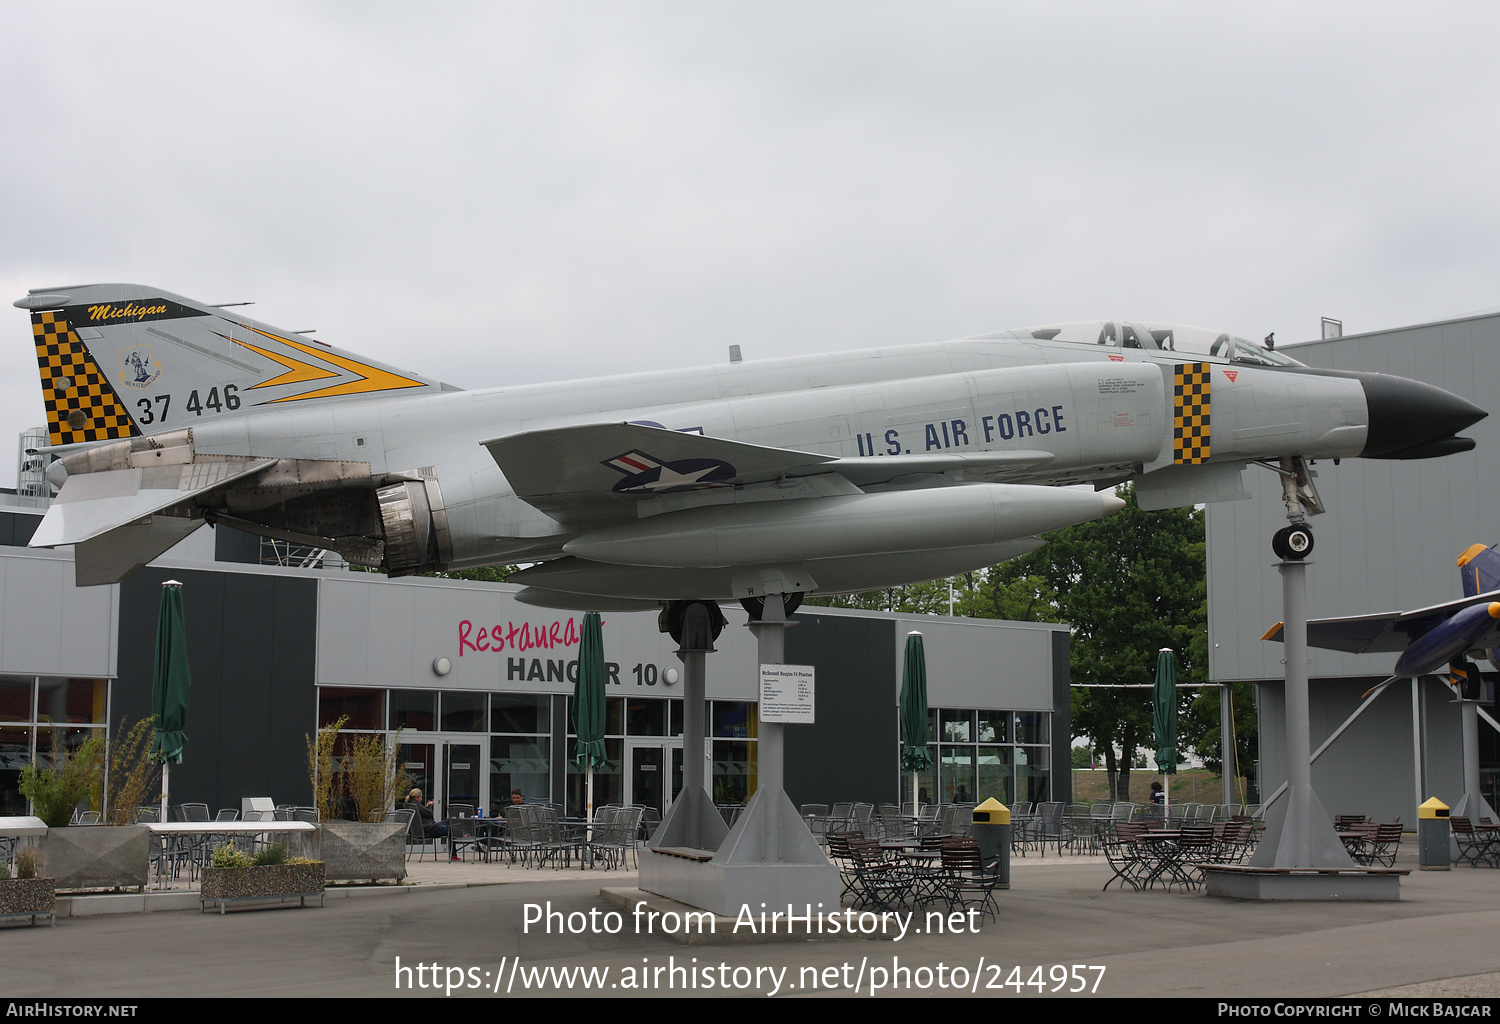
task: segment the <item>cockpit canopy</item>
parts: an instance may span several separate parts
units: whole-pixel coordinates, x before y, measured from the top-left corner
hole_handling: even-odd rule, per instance
[[[1281,353],[1239,337],[1211,329],[1175,324],[1114,321],[1084,321],[1012,330],[984,337],[1045,340],[1110,348],[1173,352],[1265,366],[1299,366],[1303,364]]]

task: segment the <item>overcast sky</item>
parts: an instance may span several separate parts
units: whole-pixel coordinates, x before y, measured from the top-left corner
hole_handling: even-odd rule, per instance
[[[8,305],[30,287],[132,281],[213,303],[252,300],[255,318],[469,388],[720,361],[739,343],[747,358],[939,339],[1021,325],[1094,318],[1179,321],[1287,342],[1315,337],[1321,315],[1343,319],[1350,334],[1500,307],[1499,8],[1492,4],[1259,4],[747,3],[41,3],[0,2],[0,328],[18,372],[0,377],[0,483],[15,483],[3,439],[44,420],[27,314]]]

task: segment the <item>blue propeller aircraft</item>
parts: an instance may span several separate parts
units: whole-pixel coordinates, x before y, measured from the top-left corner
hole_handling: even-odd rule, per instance
[[[1463,699],[1478,700],[1480,677],[1468,662],[1471,656],[1480,655],[1500,668],[1500,552],[1478,543],[1465,550],[1457,561],[1465,597],[1453,601],[1408,611],[1308,620],[1308,646],[1356,653],[1401,652],[1391,675],[1397,678],[1409,678],[1441,673],[1446,668],[1460,686]],[[1278,622],[1261,639],[1282,642],[1283,623]]]

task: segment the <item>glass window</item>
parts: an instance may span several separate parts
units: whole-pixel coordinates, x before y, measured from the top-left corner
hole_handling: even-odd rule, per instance
[[[982,743],[1011,743],[1011,714],[1006,712],[979,710],[978,715],[977,740]]]
[[[755,760],[756,744],[742,740],[713,740],[712,745],[712,791],[714,803],[721,806],[744,805],[755,791],[757,783],[757,768]]]
[[[34,681],[34,677],[0,677],[0,721],[28,723],[33,722],[33,713],[32,698]]]
[[[322,728],[331,725],[341,717],[348,718],[343,728],[351,730],[379,730],[383,728],[385,691],[380,689],[341,687],[320,687],[319,692],[318,726]]]
[[[952,746],[944,745],[940,749],[941,781],[944,802],[955,803],[974,803],[975,782],[974,759],[976,749],[972,746]]]
[[[0,816],[20,816],[28,813],[27,800],[19,793],[19,777],[21,769],[31,761],[32,728],[28,727],[7,727],[0,730]]]
[[[1050,747],[1016,747],[1015,752],[1015,781],[1018,799],[1033,802],[1047,801],[1048,797],[1050,771],[1048,767]]]
[[[1017,712],[1016,717],[1016,731],[1015,742],[1026,744],[1044,744],[1049,742],[1049,727],[1050,715],[1042,712]]]
[[[503,693],[490,694],[492,731],[499,733],[550,734],[551,699],[546,695]]]
[[[390,709],[390,728],[423,731],[432,731],[436,728],[437,692],[422,690],[392,690],[389,697]]]
[[[941,731],[938,737],[943,743],[953,743],[972,742],[974,738],[973,731],[974,711],[968,710],[942,709],[940,713]]]
[[[105,680],[42,677],[38,682],[38,715],[40,721],[75,724],[104,724],[106,685]]]
[[[461,691],[444,691],[441,696],[441,727],[443,731],[468,732],[481,732],[486,730],[486,708],[488,703],[487,694]]]
[[[732,738],[752,738],[758,735],[757,706],[755,702],[732,701],[713,701],[711,705],[711,735],[715,737]]]
[[[494,817],[503,816],[503,807],[511,805],[511,792],[519,788],[525,801],[533,803],[550,802],[549,739],[545,737],[520,738],[495,736],[490,739],[490,807],[485,814]]]
[[[977,749],[976,799],[979,803],[991,797],[1009,806],[1014,800],[1013,775],[1013,748],[1007,746],[981,745]]]
[[[681,736],[683,732],[683,699],[671,699],[670,704],[670,736]]]
[[[659,699],[629,698],[626,703],[626,716],[627,736],[666,736],[667,729],[668,701]]]

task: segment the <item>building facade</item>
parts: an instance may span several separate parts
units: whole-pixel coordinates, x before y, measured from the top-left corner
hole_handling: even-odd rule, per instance
[[[316,729],[342,720],[340,750],[354,735],[378,733],[401,743],[401,763],[428,797],[498,810],[518,788],[526,798],[581,809],[581,779],[571,763],[570,705],[581,615],[521,605],[509,585],[256,564],[260,545],[227,529],[201,530],[163,558],[115,587],[75,588],[70,554],[25,549],[38,515],[18,508],[0,513],[0,814],[24,805],[15,787],[20,765],[48,755],[56,725],[66,718],[68,746],[87,730],[119,727],[148,715],[160,583],[170,578],[183,583],[193,687],[184,764],[172,772],[172,800],[238,808],[243,797],[270,797],[278,803],[309,804],[306,740]],[[897,706],[906,633],[922,630],[928,657],[933,769],[920,783],[927,799],[1068,799],[1068,635],[1066,627],[803,607],[785,641],[787,662],[816,667],[817,722],[786,728],[786,789],[794,802],[895,802],[910,789],[900,776]],[[608,671],[607,768],[596,772],[596,802],[644,803],[663,810],[682,780],[680,664],[655,614],[607,612],[602,625]],[[717,803],[742,804],[757,787],[757,664],[743,610],[730,606],[728,624],[708,662],[709,735],[701,752]]]

